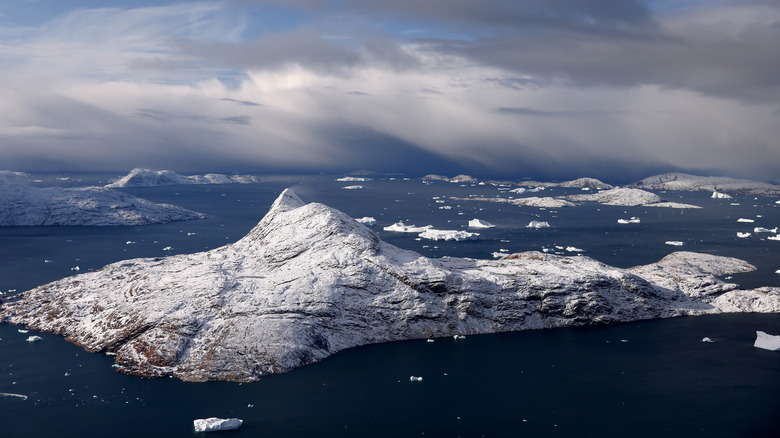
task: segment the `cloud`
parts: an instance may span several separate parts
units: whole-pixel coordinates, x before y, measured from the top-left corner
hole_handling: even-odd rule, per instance
[[[773,179],[780,175],[777,110],[780,105],[780,9],[773,3],[686,3],[685,7],[660,8],[665,3],[615,0],[495,0],[485,3],[464,0],[327,2],[297,1],[295,17],[286,28],[252,29],[252,13],[268,13],[269,2],[238,1],[185,3],[132,9],[110,8],[73,10],[41,25],[2,29],[0,39],[0,163],[15,168],[125,169],[139,166],[172,168],[179,171],[248,170],[335,170],[354,168],[451,173],[460,172],[545,177],[594,176],[612,179],[617,169],[638,179],[658,170],[680,169]],[[291,7],[277,2],[274,9]]]

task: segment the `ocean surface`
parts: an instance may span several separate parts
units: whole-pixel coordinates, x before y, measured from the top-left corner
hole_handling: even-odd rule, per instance
[[[461,340],[412,341],[366,346],[341,352],[321,362],[248,384],[218,382],[188,383],[172,379],[145,379],[116,373],[111,356],[89,353],[53,334],[16,331],[21,327],[0,325],[0,392],[28,397],[0,396],[0,437],[34,436],[91,437],[194,436],[192,419],[215,416],[243,418],[243,427],[224,436],[301,437],[305,436],[376,437],[445,436],[449,437],[576,436],[621,436],[780,437],[780,353],[753,348],[756,329],[780,335],[780,315],[740,314],[644,321],[609,327],[560,329],[474,336]],[[378,220],[373,229],[387,242],[432,257],[452,256],[491,259],[494,252],[547,251],[576,255],[565,247],[579,247],[581,254],[621,268],[651,263],[678,249],[738,257],[755,265],[759,269],[730,279],[747,287],[780,286],[780,241],[767,240],[763,232],[741,240],[735,233],[780,226],[780,207],[774,198],[736,196],[732,199],[710,199],[710,193],[659,192],[665,200],[700,205],[701,209],[618,207],[589,203],[576,207],[544,209],[478,201],[453,201],[449,197],[510,197],[506,187],[384,178],[368,182],[338,182],[330,175],[305,176],[279,175],[251,185],[191,185],[121,190],[153,201],[171,203],[208,214],[208,219],[138,227],[0,227],[0,291],[9,296],[45,283],[126,259],[203,251],[238,240],[255,226],[284,187],[292,187],[305,202],[323,202],[354,217],[372,216]],[[415,235],[385,232],[381,228],[403,219],[406,224],[460,230],[474,217],[496,224],[495,228],[479,230],[480,240],[456,242],[419,241]],[[52,176],[37,184],[73,186],[106,183],[112,175],[82,174],[63,180]],[[586,193],[578,189],[549,188],[530,197]],[[531,220],[548,221],[550,228],[526,229]],[[618,218],[640,217],[640,224],[617,224]],[[33,333],[42,336],[42,342],[24,342]],[[682,247],[665,245],[668,240],[683,241]],[[409,382],[409,375],[423,376],[422,382]],[[363,190],[344,190],[348,185],[363,185]],[[754,223],[736,222],[740,218],[754,219]],[[716,342],[701,343],[706,335]]]

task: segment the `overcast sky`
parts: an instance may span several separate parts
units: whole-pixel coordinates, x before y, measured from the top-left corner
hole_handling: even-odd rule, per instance
[[[673,170],[780,181],[780,1],[576,0],[385,0],[291,1],[235,0],[191,2],[71,0],[4,0],[0,5],[0,168],[16,170],[128,170],[136,166],[181,171],[340,171],[364,169],[418,173],[468,173],[499,176],[563,178],[593,176],[608,180],[629,180]]]

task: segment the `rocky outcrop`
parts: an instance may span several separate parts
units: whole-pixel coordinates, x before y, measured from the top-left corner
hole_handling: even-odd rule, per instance
[[[100,187],[64,188],[60,187],[38,188],[25,185],[0,176],[0,226],[80,226],[143,225],[204,218],[205,215],[180,207],[168,204],[159,204],[123,193]]]
[[[315,362],[343,349],[366,344],[420,338],[598,324],[731,311],[780,312],[780,292],[777,288],[747,291],[716,276],[754,269],[738,259],[691,253],[674,253],[657,263],[632,269],[617,269],[586,257],[562,257],[536,252],[513,254],[496,261],[455,258],[430,259],[383,242],[371,230],[339,211],[317,203],[305,204],[288,190],[282,193],[259,224],[238,242],[206,252],[162,258],[128,260],[108,265],[102,269],[37,287],[1,305],[0,320],[62,335],[94,352],[114,352],[121,371],[142,376],[172,376],[191,381],[219,380],[248,381]]]

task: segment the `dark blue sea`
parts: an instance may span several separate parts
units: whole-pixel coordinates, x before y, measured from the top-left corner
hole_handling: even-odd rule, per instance
[[[27,395],[27,399],[0,396],[0,437],[98,437],[195,436],[191,420],[213,416],[243,418],[244,424],[239,431],[219,433],[224,436],[299,437],[435,437],[596,436],[780,437],[780,353],[753,348],[756,329],[780,335],[780,315],[738,314],[637,322],[610,327],[559,329],[475,336],[462,340],[411,341],[361,347],[341,352],[323,361],[253,383],[187,383],[172,379],[147,379],[115,373],[112,357],[88,352],[52,334],[18,332],[16,326],[0,325],[0,392]],[[283,188],[293,187],[304,201],[325,203],[354,217],[373,216],[379,222],[373,227],[385,241],[430,257],[454,256],[492,259],[492,253],[548,249],[574,255],[555,247],[577,246],[586,255],[620,268],[651,263],[678,249],[743,258],[759,269],[730,279],[747,287],[780,286],[780,241],[767,240],[767,233],[740,240],[735,233],[780,226],[780,207],[774,198],[736,196],[732,199],[710,199],[710,193],[659,192],[666,200],[703,206],[695,210],[597,205],[544,209],[487,202],[453,201],[449,197],[511,196],[497,186],[382,178],[369,182],[337,182],[334,176],[279,176],[251,185],[201,185],[124,189],[128,193],[159,202],[173,203],[208,214],[204,220],[138,227],[0,227],[0,292],[11,295],[63,277],[96,269],[117,260],[202,251],[236,241],[254,227]],[[497,225],[481,231],[477,241],[435,242],[380,230],[397,221],[445,229],[462,229],[475,217]],[[69,179],[43,178],[39,186],[105,184],[110,175],[69,175]],[[587,193],[576,189],[549,188],[536,196]],[[537,230],[524,227],[532,220],[547,221],[551,227]],[[618,218],[640,217],[640,224],[617,224]],[[24,342],[32,333],[42,336],[43,342]],[[363,184],[364,190],[343,190],[343,186]],[[682,248],[664,244],[668,240],[684,241]],[[421,382],[409,382],[409,375],[424,376]],[[754,219],[754,223],[737,223],[738,218]],[[701,343],[706,335],[716,342]]]

